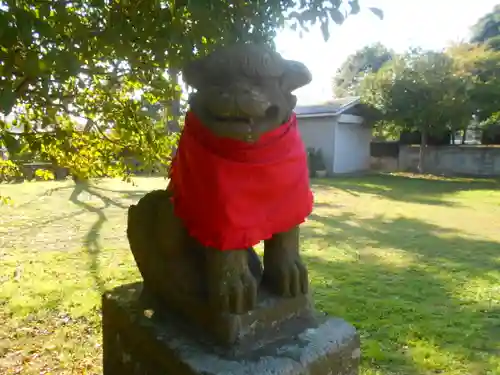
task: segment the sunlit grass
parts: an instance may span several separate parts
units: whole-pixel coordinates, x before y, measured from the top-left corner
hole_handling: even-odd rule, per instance
[[[500,374],[500,189],[497,181],[486,180],[422,178],[409,175],[397,175],[315,181],[316,209],[302,230],[304,259],[308,262],[317,307],[352,322],[362,335],[362,375],[411,374],[436,374],[485,375]],[[16,207],[0,206],[0,374],[101,374],[100,294],[104,290],[139,278],[125,238],[126,208],[146,192],[167,185],[163,179],[139,179],[136,187],[116,181],[105,181],[90,189],[77,188],[70,182],[31,183],[20,185],[0,185],[1,193],[13,197]]]

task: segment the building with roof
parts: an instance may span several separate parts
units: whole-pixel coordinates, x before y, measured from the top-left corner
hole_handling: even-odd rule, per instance
[[[332,100],[322,104],[303,106],[297,106],[295,110],[297,116],[299,128],[306,147],[321,151],[328,175],[355,173],[370,170],[370,144],[372,136],[372,129],[360,114],[360,97],[346,97]]]

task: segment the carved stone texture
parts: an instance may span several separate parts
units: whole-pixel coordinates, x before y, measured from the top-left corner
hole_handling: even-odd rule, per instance
[[[287,321],[276,322],[276,316],[281,316],[284,311],[279,311],[278,303],[273,307],[261,306],[257,311],[258,317],[254,318],[259,331],[256,340],[245,342],[229,351],[213,346],[203,332],[195,332],[184,322],[171,315],[158,318],[156,311],[139,301],[140,284],[132,284],[119,287],[103,295],[103,338],[104,348],[103,359],[104,375],[255,375],[357,375],[360,357],[359,338],[354,328],[343,320],[322,315],[316,316],[313,324],[309,315],[296,315]]]
[[[236,314],[222,313],[227,306],[213,306],[210,302],[208,291],[215,288],[212,284],[217,283],[222,296],[231,296],[231,293],[223,294],[225,287],[231,286],[233,275],[239,277],[241,268],[250,271],[251,282],[258,286],[262,276],[262,268],[259,257],[252,248],[242,251],[233,251],[223,252],[205,248],[188,235],[181,221],[174,214],[170,191],[158,190],[149,193],[129,209],[127,234],[132,252],[144,281],[144,299],[156,304],[159,309],[167,309],[180,315],[211,334],[218,344],[226,345],[234,343],[249,333],[249,325],[254,323],[243,317],[249,308]],[[300,310],[311,310],[311,305],[307,293],[307,284],[300,284],[299,272],[307,272],[304,266],[293,263],[298,272],[291,276],[296,278],[290,281],[285,273],[272,274],[268,272],[267,278],[275,281],[276,293],[290,295],[289,285],[296,285],[298,294],[288,302],[284,301],[284,306],[294,306],[288,315],[295,313]],[[271,269],[270,263],[274,262],[275,269],[292,265],[280,262],[280,252],[297,251],[298,229],[293,229],[289,235],[277,235],[265,243],[265,249],[271,245],[277,248],[265,251],[264,262]],[[255,307],[259,296],[261,301],[271,298],[268,291],[274,288],[262,288],[260,292],[252,289],[251,300],[234,301],[227,297],[216,300],[242,310],[238,305],[248,303],[242,307]],[[284,254],[290,262],[294,262],[295,257]],[[244,282],[235,285],[244,288]],[[287,244],[286,240],[291,240],[293,244]]]
[[[206,249],[189,236],[181,221],[174,215],[170,192],[166,190],[158,190],[146,194],[138,203],[129,208],[127,234],[132,253],[144,280],[144,298],[155,303],[161,307],[177,313],[190,321],[199,328],[204,329],[213,334],[215,340],[221,344],[234,343],[240,335],[240,326],[237,315],[231,314],[221,314],[220,306],[212,306],[207,295],[212,283],[227,282],[234,270],[243,267],[251,272],[252,281],[256,286],[262,278],[262,268],[259,257],[252,248],[237,252],[221,252],[211,249]],[[216,271],[229,273],[228,278],[221,277]],[[226,300],[227,304],[239,302]],[[251,304],[256,304],[252,298]]]
[[[214,339],[221,344],[230,345],[241,339],[250,329],[241,317],[253,310],[266,293],[270,292],[276,296],[294,299],[304,309],[310,309],[307,303],[308,283],[307,270],[299,255],[299,227],[294,227],[284,233],[276,233],[264,243],[264,271],[253,248],[224,251],[205,247],[189,235],[183,223],[174,213],[170,186],[166,191],[151,192],[129,209],[127,234],[133,255],[144,280],[145,292],[164,308],[177,313],[198,327],[211,333]],[[248,44],[242,44],[220,49],[204,58],[193,61],[183,72],[184,80],[198,90],[190,99],[190,108],[208,129],[218,136],[231,137],[251,143],[259,138],[261,134],[278,127],[289,119],[297,100],[290,92],[308,83],[312,79],[310,73],[302,63],[283,59],[279,54],[264,46]]]
[[[207,375],[273,375],[357,375],[360,354],[359,339],[355,329],[343,320],[330,318],[315,312],[308,290],[308,275],[299,253],[299,226],[286,221],[282,226],[271,226],[265,231],[254,231],[255,238],[265,232],[263,265],[253,248],[230,249],[240,241],[240,237],[219,249],[204,246],[188,233],[195,233],[192,217],[181,215],[179,203],[192,202],[193,212],[198,213],[199,204],[211,212],[227,203],[230,193],[237,204],[220,208],[242,207],[242,191],[249,187],[247,180],[235,190],[232,185],[222,193],[221,183],[209,181],[214,171],[202,165],[206,158],[194,159],[189,147],[183,149],[182,137],[173,170],[183,157],[198,162],[183,169],[184,176],[203,176],[203,181],[213,183],[207,197],[199,190],[190,190],[194,185],[191,179],[182,180],[172,172],[168,189],[150,192],[129,209],[127,234],[133,256],[144,279],[143,283],[125,285],[103,295],[104,375],[202,374]],[[217,143],[221,137],[229,137],[246,143],[231,141],[262,154],[263,149],[253,145],[264,133],[277,129],[276,134],[291,134],[299,147],[281,146],[286,151],[299,150],[302,144],[297,132],[293,133],[286,126],[296,123],[289,120],[296,103],[292,91],[308,83],[312,77],[304,64],[286,60],[266,46],[243,44],[221,49],[188,65],[183,73],[185,81],[198,90],[190,99],[190,110],[201,125],[197,128],[188,127],[205,140],[210,137]],[[264,177],[269,181],[276,176],[274,196],[251,185],[251,194],[259,204],[265,195],[273,197],[268,202],[270,210],[255,216],[257,224],[262,217],[270,222],[278,206],[292,222],[299,216],[303,219],[311,209],[312,197],[307,176],[307,164],[305,154],[292,153],[298,163],[288,170],[286,176],[292,176],[291,183],[281,185],[277,182],[287,180],[274,169]],[[248,226],[233,225],[234,233],[239,230],[247,237]],[[214,195],[224,196],[211,207],[206,201]],[[288,215],[287,207],[301,208],[300,215]],[[237,212],[247,212],[256,206],[251,201]],[[287,204],[307,196],[302,206]],[[202,197],[198,200],[178,200],[181,191],[185,198]],[[277,204],[284,191],[294,192]],[[231,221],[222,221],[225,225],[217,226],[216,230],[232,225]],[[251,176],[259,183],[258,172],[252,169]],[[196,219],[211,220],[203,215],[193,215]],[[204,221],[198,220],[201,229],[208,229]],[[253,236],[243,247],[254,242]],[[190,143],[192,149],[200,144]],[[239,176],[228,172],[225,176]],[[204,176],[200,169],[209,171]]]
[[[296,104],[296,98],[291,92],[310,83],[312,76],[306,66],[300,62],[283,59],[280,54],[263,45],[247,44],[237,44],[232,46],[218,49],[208,56],[195,60],[186,66],[183,72],[184,81],[198,91],[190,96],[190,107],[209,129],[217,135],[255,142],[263,133],[274,129],[287,121]]]

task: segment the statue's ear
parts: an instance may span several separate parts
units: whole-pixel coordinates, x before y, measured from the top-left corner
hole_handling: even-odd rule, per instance
[[[309,70],[303,63],[296,61],[289,60],[285,60],[285,68],[283,76],[281,78],[281,87],[284,92],[291,92],[310,83],[312,79],[312,76]]]
[[[193,60],[186,64],[182,70],[182,74],[183,80],[186,84],[198,90],[203,84],[203,73],[204,71],[203,66],[203,62],[200,60]]]

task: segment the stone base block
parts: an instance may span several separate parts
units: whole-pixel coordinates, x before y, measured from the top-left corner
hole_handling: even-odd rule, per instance
[[[204,333],[190,330],[186,323],[168,314],[157,315],[140,301],[141,284],[131,284],[117,288],[103,295],[103,325],[104,375],[353,375],[358,374],[360,354],[359,338],[354,327],[341,319],[328,317],[320,313],[312,320],[307,320],[307,326],[289,321],[285,325],[274,327],[266,338],[247,343],[241,348],[226,348],[215,345]]]

